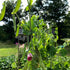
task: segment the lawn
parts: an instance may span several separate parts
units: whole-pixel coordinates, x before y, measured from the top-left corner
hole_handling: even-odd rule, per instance
[[[7,43],[0,42],[0,57],[4,56],[17,55],[17,46],[15,44]],[[67,56],[70,56],[70,47],[68,45],[66,48],[67,52]],[[64,39],[62,40],[69,41],[70,41],[70,39]]]
[[[11,44],[0,42],[0,57],[5,56],[16,55],[17,53],[17,46],[15,44]]]

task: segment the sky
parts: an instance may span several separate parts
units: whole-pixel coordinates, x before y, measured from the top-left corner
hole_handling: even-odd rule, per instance
[[[22,0],[23,8],[24,10],[27,5],[27,0]],[[4,1],[8,1],[6,0],[0,0],[0,12],[1,14],[2,5]],[[2,20],[0,23],[0,26],[4,25],[4,22]],[[70,6],[70,0],[68,0],[69,6]],[[35,1],[37,0],[33,0],[33,4]],[[70,7],[69,9],[70,12]],[[15,1],[16,1],[17,0],[15,0]]]

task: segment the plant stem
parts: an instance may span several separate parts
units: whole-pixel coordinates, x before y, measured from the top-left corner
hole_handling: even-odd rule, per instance
[[[19,36],[18,39],[18,70],[19,70],[19,62],[20,64],[19,57]]]
[[[16,14],[17,17],[19,21],[19,23],[21,23],[20,20],[19,16]]]
[[[30,30],[31,34],[30,37],[32,40],[32,35],[31,24],[31,5],[29,5],[29,14],[30,26]]]

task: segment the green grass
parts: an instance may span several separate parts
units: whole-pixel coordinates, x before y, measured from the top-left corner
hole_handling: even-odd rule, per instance
[[[17,55],[17,46],[14,44],[12,44],[8,42],[6,43],[0,42],[0,57],[4,56]],[[70,56],[70,46],[68,46],[64,48],[67,50],[67,56]],[[69,37],[68,39],[63,39],[66,41],[70,41]]]
[[[5,56],[16,55],[17,53],[17,46],[13,44],[9,44],[1,42],[0,43],[0,57]]]

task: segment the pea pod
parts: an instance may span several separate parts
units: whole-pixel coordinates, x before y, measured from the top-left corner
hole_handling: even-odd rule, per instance
[[[17,0],[17,3],[15,8],[11,14],[16,14],[19,9],[21,4],[21,0]]]
[[[18,36],[19,32],[19,23],[17,29],[16,34],[16,38]]]
[[[1,11],[0,18],[0,22],[2,20],[5,14],[6,6],[5,2],[4,1],[3,7]]]
[[[16,31],[16,24],[15,15],[11,15],[13,16],[13,19],[14,31]]]

